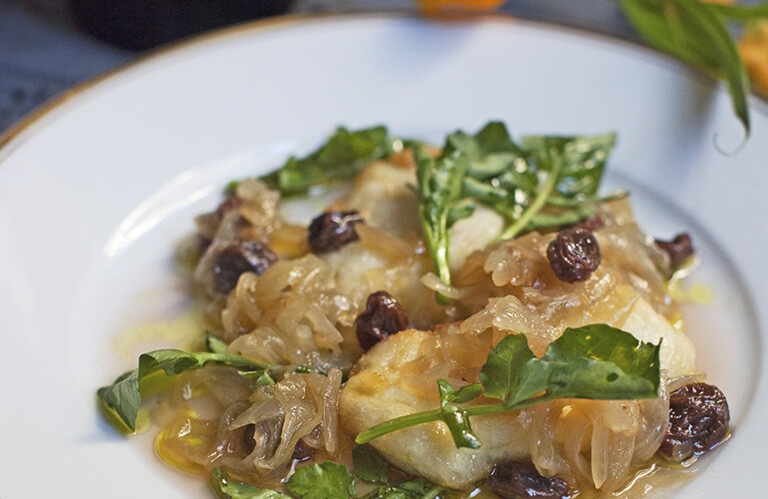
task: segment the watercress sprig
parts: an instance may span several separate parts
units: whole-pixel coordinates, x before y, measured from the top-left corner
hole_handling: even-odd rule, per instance
[[[174,349],[163,349],[143,354],[139,357],[137,369],[124,374],[117,378],[113,384],[98,389],[97,397],[103,409],[118,423],[131,433],[136,431],[136,420],[141,403],[141,394],[148,379],[163,372],[166,376],[174,376],[183,372],[201,368],[210,363],[220,364],[262,372],[269,369],[268,365],[251,361],[243,356],[212,352],[196,352],[192,353]]]
[[[291,497],[274,490],[259,487],[232,479],[222,468],[215,468],[212,472],[209,478],[209,484],[211,489],[218,498],[225,499],[291,499]]]
[[[456,211],[452,213],[452,209],[457,206],[460,200],[462,183],[468,164],[466,157],[447,147],[437,159],[432,158],[422,147],[415,150],[417,189],[419,200],[419,214],[423,234],[436,271],[441,280],[450,284],[449,252],[449,228],[459,219],[471,215],[472,210]],[[448,299],[438,294],[438,302],[447,303]]]
[[[362,444],[389,433],[428,422],[441,421],[447,425],[457,447],[477,448],[482,444],[470,427],[470,417],[516,410],[558,398],[579,398],[607,400],[652,398],[657,396],[660,380],[659,345],[641,342],[629,333],[603,324],[595,324],[578,328],[568,328],[561,336],[549,345],[543,357],[537,358],[529,348],[525,334],[512,334],[506,337],[490,352],[481,372],[482,391],[475,383],[455,390],[444,380],[438,380],[441,402],[441,408],[403,416],[384,422],[364,431],[357,436],[356,443]],[[500,403],[460,407],[456,404],[470,401],[482,394],[487,398],[499,399]]]
[[[600,198],[596,196],[606,161],[615,143],[615,135],[609,134],[590,137],[578,136],[528,136],[522,138],[522,146],[514,143],[503,123],[491,121],[474,136],[458,131],[448,135],[440,156],[434,158],[420,150],[416,151],[419,208],[422,231],[438,277],[447,284],[451,283],[449,264],[450,230],[455,222],[472,214],[476,203],[485,204],[504,217],[508,224],[498,239],[512,238],[526,231],[574,223],[593,214],[595,204],[613,198]],[[438,299],[442,304],[448,300],[438,294]]]
[[[351,179],[370,161],[381,158],[403,146],[399,139],[390,138],[386,126],[377,126],[352,131],[340,126],[333,135],[317,150],[302,158],[291,156],[282,167],[262,177],[269,186],[285,195],[304,194],[313,186]]]

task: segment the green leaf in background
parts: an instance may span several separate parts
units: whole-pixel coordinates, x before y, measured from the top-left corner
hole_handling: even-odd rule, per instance
[[[331,461],[327,461],[321,464],[313,464],[297,469],[286,483],[287,489],[296,496],[303,499],[345,499],[356,496],[355,479],[345,466]]]
[[[222,468],[215,468],[210,476],[209,483],[211,488],[218,498],[225,499],[291,499],[289,496],[273,490],[262,488],[233,480]]]
[[[205,347],[208,352],[224,354],[227,352],[228,344],[223,340],[210,331],[206,331],[205,342]]]
[[[354,474],[361,479],[368,482],[384,484],[388,483],[388,474],[390,466],[388,462],[369,446],[359,446],[354,449],[352,453]]]
[[[641,342],[629,333],[603,324],[596,324],[577,328],[568,328],[561,336],[549,345],[544,355],[539,359],[531,352],[524,334],[512,334],[502,339],[490,353],[481,371],[481,378],[485,397],[501,399],[499,404],[477,405],[461,408],[446,399],[458,393],[444,380],[438,381],[441,397],[441,409],[411,414],[383,422],[359,434],[355,442],[363,444],[388,433],[427,422],[442,421],[448,425],[457,447],[478,447],[480,443],[472,432],[469,422],[470,417],[520,409],[557,398],[579,398],[611,400],[657,398],[660,379],[659,345]],[[458,397],[456,402],[470,400],[469,396]]]
[[[755,5],[731,4],[721,4],[713,3],[708,6],[709,10],[731,20],[745,22],[759,20],[768,18],[768,3],[764,3]]]
[[[740,20],[744,17],[757,18],[763,15],[765,7],[749,9],[730,9],[695,0],[621,0],[621,5],[626,16],[638,31],[651,45],[711,72],[716,77],[723,79],[727,82],[734,111],[744,127],[747,137],[750,132],[750,119],[747,98],[749,91],[749,80],[734,40],[730,33],[725,21],[725,16]]]
[[[125,374],[116,379],[112,385],[100,388],[97,392],[97,397],[102,407],[131,433],[136,431],[136,419],[141,403],[141,396],[145,382],[154,375],[162,371],[167,376],[174,376],[182,372],[201,368],[209,363],[218,363],[236,367],[246,367],[256,370],[263,370],[269,368],[267,365],[253,362],[241,356],[209,352],[190,353],[173,349],[165,349],[142,354],[139,358],[138,369]]]
[[[445,282],[450,284],[449,253],[450,240],[449,229],[449,217],[456,221],[457,213],[451,211],[460,200],[462,182],[467,170],[467,160],[460,155],[445,150],[437,159],[433,158],[422,148],[417,148],[415,152],[419,205],[419,213],[423,235],[437,274]],[[438,295],[438,300],[442,303],[446,303],[447,299]]]
[[[393,141],[388,136],[386,126],[375,127],[351,131],[341,126],[320,148],[303,158],[292,157],[280,168],[261,178],[271,187],[286,195],[304,194],[313,186],[351,179],[370,161],[381,158],[393,151]]]

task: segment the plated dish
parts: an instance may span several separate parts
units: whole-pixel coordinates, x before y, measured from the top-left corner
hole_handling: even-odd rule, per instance
[[[0,140],[0,258],[9,263],[0,284],[0,302],[11,353],[0,363],[6,407],[0,415],[7,452],[0,455],[0,464],[13,479],[0,482],[0,497],[28,497],[31,483],[38,495],[100,496],[107,489],[113,497],[211,497],[205,481],[159,465],[153,454],[154,429],[127,440],[106,423],[95,408],[94,391],[133,367],[140,353],[161,348],[195,349],[179,341],[179,328],[197,330],[199,322],[190,320],[188,279],[176,268],[171,249],[193,230],[192,218],[219,205],[227,181],[265,174],[293,154],[304,156],[316,148],[337,123],[346,123],[353,129],[386,122],[393,134],[442,146],[446,132],[459,128],[475,134],[490,117],[505,120],[514,136],[545,133],[592,135],[612,129],[620,133],[603,180],[605,194],[628,188],[635,217],[649,234],[670,241],[678,231],[689,231],[702,264],[689,281],[694,290],[706,285],[714,299],[707,305],[682,307],[698,363],[728,397],[733,431],[728,442],[681,473],[691,477],[674,497],[747,494],[760,488],[766,409],[763,327],[768,318],[761,304],[768,294],[763,255],[768,236],[750,217],[763,209],[766,114],[762,102],[752,100],[753,136],[735,156],[723,156],[713,146],[713,135],[723,150],[742,139],[727,96],[709,80],[639,46],[563,28],[501,17],[465,22],[428,22],[402,15],[363,15],[286,20],[246,26],[161,53],[78,91]],[[328,206],[327,200],[290,210],[290,222],[305,227]],[[133,338],[155,337],[125,351],[126,329]],[[41,442],[48,465],[45,480],[40,480]]]
[[[626,192],[597,195],[616,136],[525,136],[514,142],[503,123],[491,121],[476,133],[452,132],[439,149],[415,139],[395,138],[382,126],[351,131],[340,127],[320,148],[304,157],[291,157],[281,168],[261,177],[231,181],[218,208],[195,218],[198,232],[179,249],[180,259],[190,267],[190,288],[201,302],[209,329],[199,351],[157,350],[140,355],[137,368],[97,391],[105,416],[128,433],[155,422],[160,428],[154,443],[155,454],[168,465],[207,477],[218,496],[241,498],[269,494],[282,497],[472,497],[479,493],[506,498],[601,496],[654,488],[647,480],[659,469],[685,466],[722,443],[731,431],[727,399],[698,366],[679,307],[679,281],[696,266],[695,250],[687,232],[666,241],[651,238],[638,227]],[[294,197],[334,188],[342,192],[305,227],[286,220],[283,205]]]

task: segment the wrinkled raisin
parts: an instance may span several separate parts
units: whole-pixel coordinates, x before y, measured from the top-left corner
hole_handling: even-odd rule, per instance
[[[407,328],[408,320],[406,312],[395,298],[385,291],[378,291],[368,296],[365,310],[356,318],[356,332],[360,346],[366,351],[385,338]]]
[[[292,459],[302,462],[307,460],[313,456],[315,449],[305,443],[303,439],[299,439],[295,447],[292,455]]]
[[[658,451],[664,456],[675,461],[682,461],[692,456],[701,454],[710,450],[725,438],[728,434],[730,417],[728,404],[725,395],[715,386],[700,382],[684,385],[670,394],[669,419],[667,433]]]
[[[547,257],[557,278],[568,283],[586,280],[593,271],[597,269],[601,261],[601,251],[597,240],[590,230],[579,228],[570,228],[559,231],[557,237],[547,246]]]
[[[256,241],[242,241],[237,243],[230,244],[219,251],[213,270],[216,287],[222,293],[227,294],[236,286],[239,276],[246,272],[253,272],[260,275],[278,260],[276,256],[266,244]]]
[[[679,268],[682,263],[695,252],[691,238],[688,233],[682,233],[675,236],[671,241],[655,240],[656,245],[663,251],[669,255],[671,265],[673,269]]]
[[[358,211],[337,211],[323,213],[312,220],[308,230],[308,238],[310,246],[315,253],[320,253],[334,251],[339,249],[349,243],[358,240],[359,236],[355,230],[354,225],[364,221]]]
[[[507,462],[495,465],[491,472],[489,484],[492,491],[502,498],[509,499],[537,498],[550,499],[566,499],[572,497],[568,484],[562,479],[555,477],[542,477],[532,462]]]

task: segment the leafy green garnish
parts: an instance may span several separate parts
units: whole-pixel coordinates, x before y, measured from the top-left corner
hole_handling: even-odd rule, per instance
[[[223,354],[227,352],[228,344],[223,340],[210,331],[206,331],[205,342],[205,346],[207,351],[214,353],[219,353]]]
[[[254,389],[264,386],[270,386],[275,384],[274,380],[270,374],[271,368],[266,368],[264,369],[259,369],[251,371],[240,371],[237,373],[246,378],[251,379],[255,379],[255,383],[253,385],[249,385],[249,388]]]
[[[414,480],[395,485],[391,484],[382,486],[365,496],[365,499],[433,499],[439,495],[444,489],[429,482],[423,479],[416,479]]]
[[[481,378],[485,397],[500,399],[501,403],[463,407],[455,406],[479,395],[479,391],[473,384],[456,391],[444,380],[437,381],[441,396],[441,408],[400,417],[377,425],[359,434],[355,441],[360,445],[388,433],[427,422],[442,421],[448,425],[457,446],[475,448],[481,444],[468,423],[472,416],[515,410],[558,398],[614,399],[636,399],[657,397],[660,379],[659,364],[660,343],[656,345],[639,341],[629,333],[603,324],[596,324],[577,328],[567,328],[563,334],[549,345],[543,357],[537,359],[529,347],[524,334],[512,334],[504,338],[490,353],[481,371]]]
[[[741,60],[735,43],[726,23],[726,18],[741,21],[768,17],[768,7],[763,5],[754,7],[717,5],[697,0],[620,0],[624,13],[637,30],[651,45],[704,69],[727,82],[734,111],[744,127],[747,137],[750,132],[750,118],[747,97],[749,93],[749,79]]]
[[[423,148],[415,149],[416,173],[418,183],[419,213],[423,234],[436,271],[441,280],[450,284],[449,254],[449,221],[455,223],[459,217],[471,214],[468,210],[452,211],[460,200],[463,179],[468,165],[466,158],[451,148],[448,143],[438,159],[432,158]],[[439,295],[438,298],[441,303],[447,303],[447,299]]]
[[[198,369],[209,363],[217,363],[237,367],[246,367],[255,370],[264,370],[270,366],[251,361],[241,356],[210,352],[203,352],[191,353],[173,349],[165,349],[142,354],[139,358],[137,370],[131,371],[117,378],[113,384],[100,388],[97,392],[97,396],[102,406],[130,432],[136,432],[136,419],[141,403],[141,394],[145,382],[152,376],[162,371],[167,376],[173,376],[186,371]]]
[[[286,484],[287,489],[296,496],[303,499],[346,499],[350,497],[356,497],[355,478],[345,466],[331,461],[327,461],[321,464],[313,464],[297,469]]]
[[[121,432],[132,433],[136,431],[136,420],[141,402],[137,370],[132,370],[118,377],[112,385],[99,388],[97,392],[97,398],[101,407],[105,411],[108,421],[117,427]]]
[[[352,131],[340,126],[321,148],[303,158],[290,157],[282,167],[261,178],[271,187],[286,195],[304,194],[313,186],[351,179],[371,160],[382,158],[393,151],[393,141],[389,137],[385,126],[374,127]]]
[[[610,134],[591,137],[573,136],[523,136],[522,147],[513,141],[503,123],[490,122],[474,136],[458,131],[448,135],[440,157],[434,158],[417,148],[416,155],[420,221],[423,234],[437,274],[444,283],[450,284],[449,254],[450,228],[455,222],[472,214],[477,203],[485,204],[504,217],[508,224],[500,239],[512,238],[525,231],[575,223],[594,214],[593,204],[612,198],[600,198],[596,196],[607,158],[615,143],[615,135]],[[448,300],[438,296],[442,304]]]
[[[209,483],[212,490],[219,497],[223,499],[291,499],[289,496],[273,490],[262,488],[233,480],[222,468],[215,468],[210,476]]]
[[[374,450],[367,446],[359,446],[354,449],[352,453],[354,474],[361,479],[368,482],[386,484],[388,479],[389,463]]]

